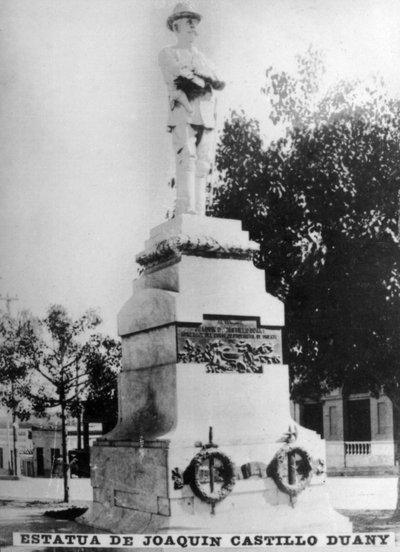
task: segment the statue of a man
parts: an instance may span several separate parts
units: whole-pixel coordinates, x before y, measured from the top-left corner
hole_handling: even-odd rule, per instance
[[[169,110],[168,127],[171,133],[176,161],[176,187],[177,193],[175,215],[186,213],[204,215],[206,199],[206,179],[210,169],[216,117],[214,91],[223,89],[225,84],[217,78],[211,64],[201,52],[193,46],[197,33],[197,26],[201,19],[201,15],[192,11],[186,2],[175,5],[172,15],[167,20],[167,27],[175,34],[177,44],[164,48],[159,55],[159,63],[168,88],[169,100]]]

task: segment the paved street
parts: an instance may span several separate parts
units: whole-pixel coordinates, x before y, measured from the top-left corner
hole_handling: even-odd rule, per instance
[[[45,510],[61,506],[50,502],[63,500],[62,479],[22,478],[18,481],[0,480],[0,546],[3,552],[17,552],[17,548],[12,546],[12,532],[50,532],[83,533],[104,532],[97,529],[80,525],[73,521],[59,520],[43,516]],[[345,478],[329,478],[328,485],[332,505],[350,518],[354,525],[354,530],[363,532],[378,531],[394,531],[400,543],[399,524],[391,521],[391,510],[395,507],[397,482],[396,477],[371,478],[351,477]],[[71,503],[82,506],[91,500],[90,479],[71,479],[70,484]],[[26,551],[45,552],[50,549],[40,548],[25,548]],[[322,548],[316,548],[315,552],[323,552]],[[97,549],[102,552],[110,549]]]
[[[396,504],[397,481],[396,477],[334,477],[328,479],[328,487],[332,504],[336,509],[357,510],[363,509],[380,510],[389,510],[394,508]],[[62,479],[30,478],[24,478],[18,481],[0,480],[0,499],[49,500],[63,500],[63,488]],[[71,502],[83,500],[90,501],[92,497],[92,493],[89,479],[70,479],[70,490]]]
[[[21,477],[20,481],[4,480],[0,480],[0,499],[16,499],[49,501],[54,500],[63,500],[63,480],[60,478],[35,478]],[[69,483],[71,501],[79,500],[83,500],[87,501],[92,499],[92,491],[89,479],[71,479]]]
[[[328,479],[328,486],[331,503],[335,509],[358,510],[363,510],[367,509],[376,510],[390,510],[395,508],[397,497],[397,477],[333,477]]]

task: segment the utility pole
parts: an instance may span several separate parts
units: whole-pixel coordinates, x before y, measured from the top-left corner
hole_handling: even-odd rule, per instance
[[[10,306],[12,301],[17,301],[19,300],[18,296],[12,297],[7,293],[6,297],[1,294],[0,295],[0,301],[4,301],[6,304],[7,313],[10,317],[11,315],[11,311]]]
[[[12,470],[14,476],[20,476],[20,470],[18,450],[18,421],[15,414],[15,410],[13,407],[12,412],[12,420],[13,442],[12,463]],[[11,317],[11,310],[10,306],[12,301],[19,301],[18,296],[12,297],[7,293],[6,297],[0,294],[0,301],[5,301],[8,316]],[[14,394],[14,388],[13,381],[11,381],[11,390],[13,396]]]

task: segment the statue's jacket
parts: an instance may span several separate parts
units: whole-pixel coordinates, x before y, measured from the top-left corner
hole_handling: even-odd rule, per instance
[[[178,48],[174,46],[169,46],[160,51],[159,58],[159,63],[163,76],[168,88],[169,102],[169,112],[167,125],[170,129],[180,124],[185,124],[200,125],[211,129],[215,127],[216,114],[215,105],[215,96],[211,88],[207,88],[207,92],[202,96],[190,100],[190,106],[192,113],[184,105],[187,100],[186,96],[182,99],[182,90],[179,89],[176,83],[177,79],[182,77],[192,82],[195,87],[201,80],[199,79],[204,77],[215,80],[217,79],[212,63],[196,48],[186,49]]]

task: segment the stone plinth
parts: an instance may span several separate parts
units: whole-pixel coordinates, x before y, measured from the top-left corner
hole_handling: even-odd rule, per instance
[[[143,275],[134,282],[133,295],[120,312],[118,322],[122,343],[123,367],[119,381],[119,422],[114,430],[96,443],[92,451],[92,478],[94,501],[91,524],[118,532],[228,532],[302,532],[351,531],[350,523],[330,508],[324,484],[325,442],[315,433],[295,425],[290,418],[288,368],[284,363],[281,333],[284,325],[283,303],[265,292],[264,273],[255,268],[251,259],[257,247],[241,229],[240,222],[187,215],[182,215],[153,229],[144,251],[136,258],[144,268]],[[309,469],[305,489],[295,498],[280,490],[271,475],[271,463],[276,453],[289,441],[304,453]],[[193,460],[200,450],[221,453],[226,460],[214,480],[203,464],[201,489],[220,484],[230,468],[233,474],[230,491],[218,504],[210,504],[193,488]]]

